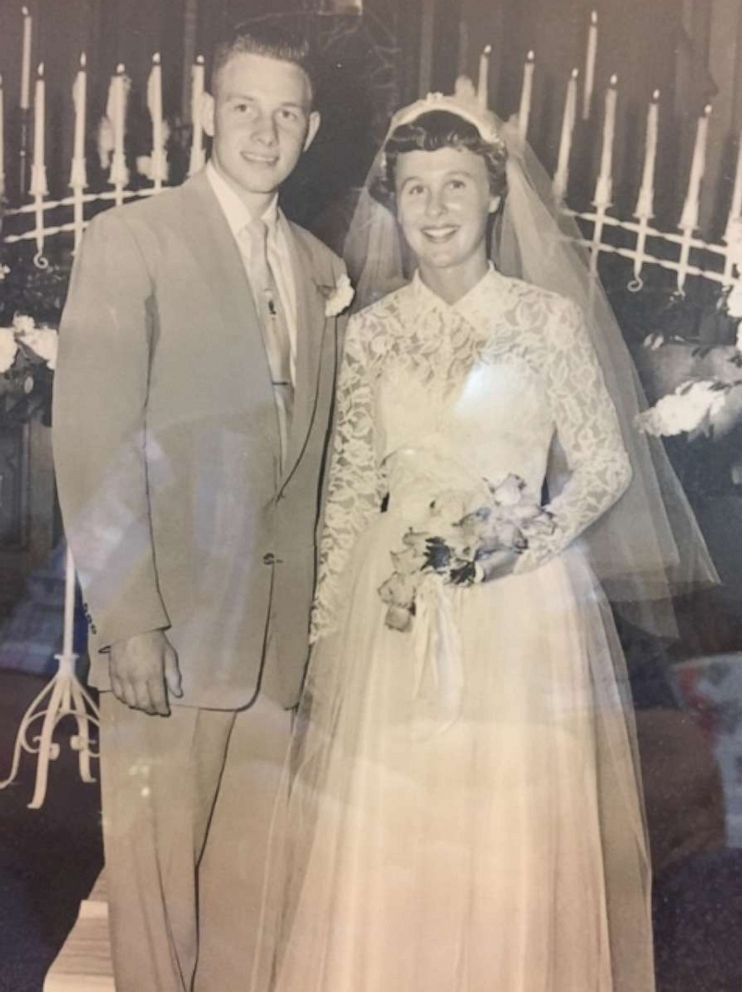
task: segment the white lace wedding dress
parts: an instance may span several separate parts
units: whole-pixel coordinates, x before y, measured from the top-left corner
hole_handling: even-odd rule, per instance
[[[336,440],[329,486],[315,622],[316,640],[294,742],[288,815],[288,855],[275,859],[287,869],[271,989],[278,992],[644,992],[653,990],[648,858],[625,673],[609,611],[579,547],[579,535],[622,494],[630,473],[615,415],[578,309],[564,299],[492,271],[453,307],[436,297],[418,278],[350,320],[339,389]],[[404,531],[424,519],[431,499],[475,499],[486,483],[516,472],[539,495],[555,435],[568,459],[571,475],[551,504],[557,532],[528,548],[511,577],[463,589],[427,579],[410,632],[388,629],[378,588],[394,569],[389,553],[400,549]]]

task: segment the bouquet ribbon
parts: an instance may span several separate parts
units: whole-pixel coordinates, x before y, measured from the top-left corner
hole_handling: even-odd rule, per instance
[[[440,710],[433,733],[442,733],[455,722],[460,714],[464,682],[461,637],[454,611],[452,591],[435,575],[428,575],[418,588],[416,600],[416,621],[412,629],[413,647],[415,657],[414,684],[414,700],[419,703],[424,697],[424,687],[428,674],[434,686]]]

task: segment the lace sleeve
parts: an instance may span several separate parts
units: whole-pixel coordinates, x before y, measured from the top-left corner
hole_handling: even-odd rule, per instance
[[[373,515],[378,512],[385,492],[384,479],[377,454],[371,365],[367,344],[372,333],[381,333],[361,313],[351,318],[348,325],[336,400],[337,408],[332,455],[319,560],[319,577],[312,618],[311,633],[312,642],[325,635],[333,628],[340,607],[343,587],[342,578],[357,538]]]
[[[615,409],[605,384],[603,374],[580,309],[570,301],[563,301],[554,313],[546,342],[545,372],[547,393],[556,426],[557,436],[567,460],[570,475],[563,489],[547,506],[555,517],[556,529],[551,535],[533,540],[519,561],[515,571],[523,571],[540,564],[562,551],[580,534],[612,506],[628,487],[632,472]]]

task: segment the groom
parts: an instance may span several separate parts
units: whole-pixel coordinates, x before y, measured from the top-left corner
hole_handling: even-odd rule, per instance
[[[253,961],[272,813],[288,737],[291,709],[297,702],[305,663],[319,497],[338,354],[339,316],[348,294],[342,263],[314,237],[287,221],[277,206],[277,192],[319,129],[307,46],[271,27],[236,34],[216,52],[203,126],[214,141],[209,165],[178,188],[100,215],[90,225],[77,258],[61,329],[54,412],[54,442],[60,502],[89,614],[92,683],[101,689],[101,767],[105,850],[116,992],[246,992]]]

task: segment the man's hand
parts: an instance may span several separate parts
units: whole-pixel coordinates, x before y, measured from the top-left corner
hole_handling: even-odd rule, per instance
[[[112,690],[118,699],[133,709],[138,709],[148,714],[170,716],[169,694],[182,697],[181,677],[176,654],[162,630],[153,630],[112,644],[110,649],[109,666]]]

